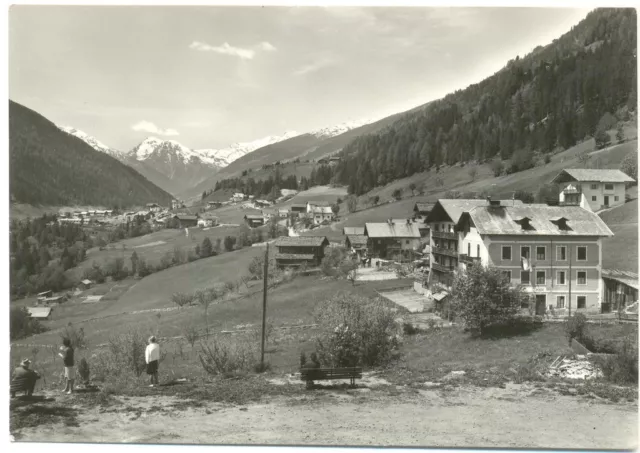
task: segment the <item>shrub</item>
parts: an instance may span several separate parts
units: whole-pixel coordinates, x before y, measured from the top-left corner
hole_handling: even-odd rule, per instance
[[[316,309],[314,314],[316,320],[321,327],[322,332],[316,339],[318,356],[323,363],[332,366],[376,366],[386,364],[391,358],[398,345],[397,329],[394,313],[381,299],[371,299],[355,295],[341,293],[321,303]]]
[[[10,339],[15,340],[27,337],[48,330],[36,319],[32,319],[29,314],[28,310],[24,307],[10,309]]]
[[[93,367],[95,376],[102,380],[113,377],[118,377],[126,373],[133,373],[136,377],[140,377],[144,372],[146,368],[145,354],[146,344],[146,340],[138,329],[131,329],[128,333],[115,335],[109,338],[108,347],[106,350],[94,355],[94,363]]]
[[[587,323],[587,319],[585,315],[581,313],[577,313],[565,321],[564,326],[565,334],[567,338],[570,346],[572,340],[575,339],[579,341],[583,339]]]
[[[614,356],[605,358],[599,363],[604,376],[608,381],[619,384],[638,383],[638,350],[637,339],[633,336],[629,335],[624,340],[618,351]]]
[[[75,349],[81,349],[86,348],[87,345],[83,328],[76,329],[70,322],[68,324],[61,333],[60,336],[63,340],[67,339],[71,342],[71,346]]]
[[[180,307],[180,308],[186,305],[190,305],[193,301],[193,295],[188,294],[184,293],[174,293],[171,298],[173,303]]]
[[[191,345],[192,349],[193,349],[199,337],[198,329],[192,324],[190,324],[185,327],[183,331],[183,335],[187,342]]]
[[[79,362],[77,368],[78,373],[84,385],[88,385],[90,380],[90,369],[88,363],[85,358],[82,358]]]
[[[501,176],[504,170],[504,165],[502,161],[500,160],[494,160],[491,164],[490,166],[494,176],[496,177]]]
[[[252,368],[256,363],[256,348],[244,342],[215,339],[208,343],[201,345],[201,351],[199,355],[200,361],[205,371],[211,375],[227,375],[246,372]]]
[[[544,158],[544,162],[545,164],[549,164],[551,161],[551,156],[549,154],[545,154]]]
[[[632,151],[623,159],[620,165],[620,170],[635,180],[637,180],[637,166],[638,158],[637,151]]]
[[[412,324],[407,322],[403,322],[403,333],[406,335],[414,335],[418,333],[420,331]]]
[[[392,197],[396,200],[398,200],[402,199],[403,190],[399,188],[392,191]]]
[[[521,200],[523,203],[528,204],[534,203],[535,199],[533,193],[522,190],[517,190],[514,195],[514,199]]]
[[[602,129],[598,129],[595,134],[594,139],[595,139],[596,149],[602,149],[606,147],[610,144],[611,140],[611,139],[607,131]]]

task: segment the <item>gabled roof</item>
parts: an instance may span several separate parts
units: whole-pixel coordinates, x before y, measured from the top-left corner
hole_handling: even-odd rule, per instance
[[[618,169],[563,169],[552,181],[552,183],[560,183],[572,181],[587,182],[616,183],[631,182],[635,180]]]
[[[427,217],[425,221],[427,224],[437,220],[438,213],[444,212],[447,217],[454,223],[458,222],[462,214],[477,206],[484,206],[489,204],[487,200],[483,199],[439,199],[436,203]],[[506,200],[502,202],[516,206],[523,205],[521,200]]]
[[[598,237],[613,236],[611,231],[600,217],[594,213],[578,206],[550,206],[538,204],[536,205],[508,206],[478,206],[463,214],[458,223],[458,227],[462,228],[464,223],[470,219],[480,235],[484,235],[571,236],[594,236]],[[557,221],[560,217],[567,219],[566,229],[561,229]],[[525,218],[529,219],[525,228],[518,221]]]
[[[306,209],[307,206],[306,203],[293,203],[295,204],[291,204],[290,207],[292,209],[296,208],[299,209]]]
[[[430,212],[433,208],[435,206],[435,202],[416,202],[414,206],[414,211],[417,212]]]
[[[368,237],[364,235],[347,235],[347,238],[352,246],[365,246],[367,245]]]
[[[50,315],[52,308],[50,307],[27,307],[27,311],[28,311],[30,316],[34,318],[46,318]]]
[[[323,207],[325,206],[329,206],[331,205],[328,201],[324,200],[320,200],[318,201],[311,201],[307,202],[308,205],[315,206]]]
[[[245,214],[245,219],[250,220],[255,220],[264,221],[264,217],[262,215],[248,214],[246,216]]]
[[[198,218],[197,216],[193,215],[178,214],[173,217],[176,218],[179,220],[197,220]]]
[[[319,206],[317,207],[312,208],[312,213],[317,214],[332,214],[333,212],[330,206]]]
[[[346,235],[364,235],[365,228],[363,227],[344,227],[343,230],[343,234]]]
[[[421,238],[417,224],[413,223],[407,224],[406,221],[402,223],[365,223],[365,234],[370,238]]]
[[[612,279],[620,282],[637,290],[640,289],[638,278],[638,274],[632,272],[615,269],[606,269],[602,268],[602,277]]]
[[[276,247],[281,246],[301,246],[318,247],[329,244],[328,239],[324,236],[299,236],[289,237],[283,236],[276,239],[275,244]]]

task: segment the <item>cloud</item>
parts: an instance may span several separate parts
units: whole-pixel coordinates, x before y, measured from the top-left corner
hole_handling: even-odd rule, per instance
[[[143,120],[133,125],[132,128],[135,131],[142,131],[151,133],[159,135],[170,136],[175,136],[180,134],[177,130],[169,128],[167,129],[162,129],[157,126],[153,123],[148,121]]]
[[[206,52],[213,52],[225,55],[235,56],[244,59],[250,60],[254,58],[257,50],[268,52],[272,52],[278,49],[270,43],[265,40],[252,48],[243,48],[232,46],[226,42],[219,46],[215,46],[199,41],[194,41],[189,46],[190,49]]]
[[[324,58],[300,67],[293,71],[293,75],[297,76],[301,76],[318,71],[325,68],[336,64],[336,60],[331,58]]]
[[[264,41],[257,46],[260,48],[260,49],[268,52],[272,52],[277,50],[275,46],[274,47],[271,43]]]

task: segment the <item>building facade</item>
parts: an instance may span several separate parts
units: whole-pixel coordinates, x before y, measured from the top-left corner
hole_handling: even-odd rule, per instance
[[[274,242],[277,249],[275,256],[276,264],[279,268],[294,267],[298,267],[303,265],[312,266],[318,266],[323,259],[325,249],[329,244],[328,239],[324,236],[298,236],[294,237],[280,237]]]
[[[602,209],[618,206],[624,204],[626,200],[626,184],[635,180],[619,170],[599,169],[565,169],[556,176],[552,182],[564,186],[559,195],[560,203],[565,203],[567,192],[572,193],[576,192],[580,194],[580,199],[584,198],[592,211],[598,211]],[[567,190],[570,184],[573,190]]]
[[[575,312],[598,313],[602,311],[602,283],[601,274],[602,252],[602,238],[613,235],[604,222],[595,214],[578,206],[558,206],[536,205],[512,206],[506,205],[486,205],[473,208],[463,214],[456,226],[461,252],[459,256],[460,271],[475,263],[500,269],[511,284],[531,294],[531,310],[540,315],[550,312],[561,314],[566,313],[570,307]]]
[[[413,252],[420,249],[421,238],[418,226],[413,222],[409,220],[395,221],[391,219],[383,223],[365,223],[365,235],[368,239],[367,244],[367,249],[370,256],[383,259],[398,260],[405,261],[413,259]]]
[[[602,312],[606,313],[619,311],[638,301],[639,285],[638,278],[638,274],[632,272],[614,269],[602,269],[603,291]]]

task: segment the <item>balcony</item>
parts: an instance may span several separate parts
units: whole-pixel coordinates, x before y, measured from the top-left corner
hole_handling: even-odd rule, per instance
[[[432,233],[433,237],[438,238],[454,240],[458,239],[457,233],[451,232],[444,232],[432,230]]]
[[[452,249],[433,246],[431,249],[433,253],[444,255],[456,258],[458,257],[457,251],[456,249]]]
[[[439,271],[439,272],[452,273],[456,267],[452,266],[445,266],[434,262],[434,263],[431,264],[432,270]]]
[[[459,255],[459,261],[466,264],[471,264],[480,263],[481,261],[480,257],[472,257],[466,254],[463,254]]]

